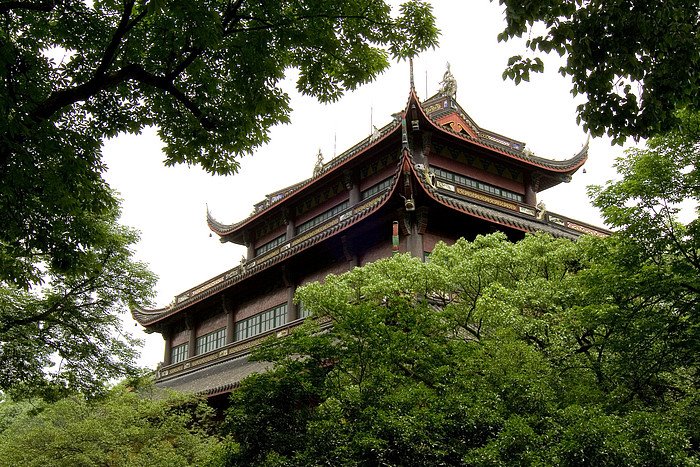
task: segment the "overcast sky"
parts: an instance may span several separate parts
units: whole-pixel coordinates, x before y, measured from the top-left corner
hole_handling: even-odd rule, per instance
[[[245,251],[243,247],[220,243],[216,235],[211,236],[206,223],[206,205],[220,222],[235,223],[250,215],[254,204],[268,193],[310,177],[319,148],[327,161],[371,133],[371,123],[379,127],[391,121],[391,114],[403,110],[409,94],[409,66],[405,61],[395,64],[376,81],[348,94],[336,103],[325,105],[295,93],[293,71],[285,83],[285,90],[290,94],[293,111],[290,124],[269,129],[272,142],[242,160],[240,173],[227,177],[212,177],[196,167],[164,167],[160,143],[154,129],[135,136],[122,136],[106,142],[104,149],[108,170],[105,177],[123,199],[122,222],[139,230],[142,238],[136,248],[136,258],[147,263],[158,276],[156,305],[165,306],[176,295],[238,264]],[[496,37],[504,25],[501,6],[486,0],[434,0],[432,4],[442,34],[439,48],[422,54],[414,60],[416,90],[421,100],[435,93],[448,61],[458,84],[457,100],[478,126],[524,142],[536,155],[553,159],[569,158],[580,150],[587,136],[575,122],[575,102],[570,93],[570,81],[557,73],[559,60],[556,56],[545,60],[546,74],[534,76],[532,82],[518,85],[502,80],[501,74],[510,55],[527,53],[523,42],[498,43]],[[591,207],[586,195],[586,185],[603,183],[614,176],[613,163],[623,150],[604,139],[591,140],[586,173],[578,172],[570,182],[539,194],[548,210],[601,226],[597,211]],[[146,340],[140,363],[152,368],[163,359],[163,341],[160,335],[147,335],[129,319],[127,329]]]

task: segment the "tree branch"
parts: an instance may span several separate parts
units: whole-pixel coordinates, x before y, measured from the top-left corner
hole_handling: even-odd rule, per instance
[[[172,82],[178,76],[202,54],[203,49],[199,48],[195,48],[189,53],[187,57],[174,67],[172,71],[166,75],[165,79]]]
[[[48,0],[40,2],[22,1],[9,1],[0,3],[0,14],[7,13],[14,10],[25,10],[49,12],[54,8],[56,3],[55,0]]]
[[[101,61],[95,72],[95,77],[103,76],[112,64],[116,55],[117,50],[121,44],[124,37],[140,19],[144,17],[148,9],[144,9],[134,20],[130,22],[131,15],[136,0],[127,0],[124,4],[124,9],[119,23],[114,33],[110,42],[106,48]]]
[[[32,117],[39,121],[47,119],[63,108],[81,100],[86,100],[99,92],[129,80],[133,80],[163,90],[172,96],[193,114],[204,128],[210,129],[214,126],[212,122],[206,118],[198,106],[173,84],[174,76],[159,76],[149,73],[141,65],[130,64],[109,75],[97,76],[83,84],[56,92],[47,99],[32,113]]]
[[[229,0],[229,2],[223,16],[222,21],[222,27],[224,31],[233,23],[237,23],[242,19],[238,15],[238,11],[239,11],[243,1],[241,0],[237,0],[232,4]]]

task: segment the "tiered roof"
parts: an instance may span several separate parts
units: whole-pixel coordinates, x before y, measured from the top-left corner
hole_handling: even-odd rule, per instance
[[[134,309],[132,313],[135,319],[146,328],[154,329],[181,311],[294,256],[368,218],[385,206],[394,195],[404,168],[409,167],[413,178],[426,196],[443,206],[498,225],[524,232],[543,231],[559,237],[576,238],[582,233],[605,235],[607,231],[550,212],[540,217],[534,208],[515,202],[509,202],[481,194],[434,184],[419,172],[410,150],[404,146],[389,189],[363,201],[312,229],[287,240],[281,245],[227,271],[175,297],[171,305],[158,309]],[[257,204],[254,214],[236,224],[225,224],[216,220],[207,211],[207,222],[212,231],[221,236],[221,240],[242,243],[244,230],[268,218],[274,212],[296,201],[346,168],[351,167],[375,149],[402,136],[402,120],[409,116],[414,120],[417,109],[419,119],[445,138],[465,142],[520,166],[537,172],[540,179],[539,190],[545,189],[567,180],[587,160],[588,144],[570,159],[558,161],[538,157],[527,151],[525,144],[479,127],[451,96],[437,95],[420,104],[415,92],[411,90],[405,110],[396,118],[377,132],[325,164],[313,177],[267,196],[265,201]],[[408,141],[404,132],[402,141]]]

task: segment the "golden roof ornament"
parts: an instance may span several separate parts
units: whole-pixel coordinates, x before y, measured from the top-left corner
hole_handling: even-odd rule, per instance
[[[447,97],[456,98],[457,90],[457,83],[455,78],[451,72],[449,61],[446,65],[446,70],[440,83],[440,89],[439,93],[443,96]]]

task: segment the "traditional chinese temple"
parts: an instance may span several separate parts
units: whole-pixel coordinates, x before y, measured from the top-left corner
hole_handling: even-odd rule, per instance
[[[171,304],[161,309],[133,309],[133,317],[149,332],[161,333],[166,344],[163,361],[156,374],[156,385],[205,394],[212,398],[225,396],[249,373],[264,370],[264,363],[248,361],[249,350],[270,335],[283,336],[305,319],[305,310],[292,301],[297,287],[391,255],[394,249],[424,259],[439,241],[453,243],[456,239],[501,231],[515,242],[527,233],[543,231],[554,236],[574,239],[583,234],[605,235],[607,231],[546,210],[537,200],[537,193],[569,180],[587,159],[587,144],[569,160],[554,160],[535,156],[520,142],[478,126],[456,100],[456,82],[447,69],[440,93],[420,103],[412,84],[406,104],[391,122],[325,164],[320,156],[311,178],[268,195],[246,219],[228,225],[208,215],[208,225],[221,241],[244,245],[248,252],[239,265],[175,297]]]

